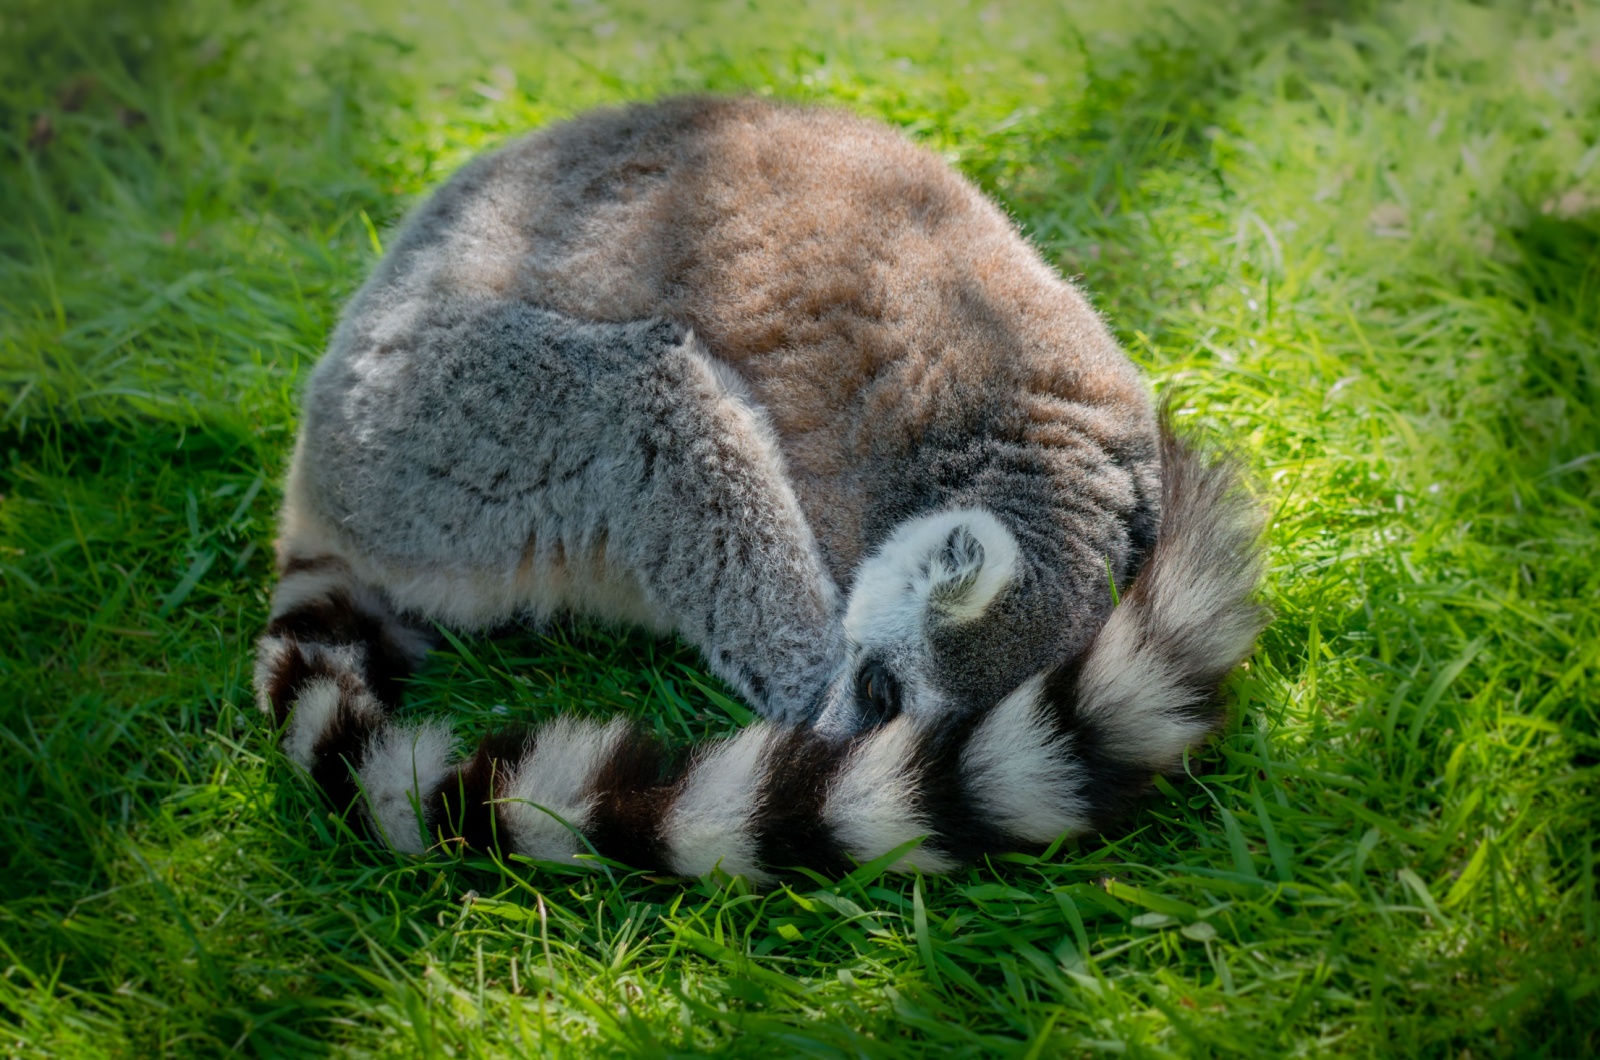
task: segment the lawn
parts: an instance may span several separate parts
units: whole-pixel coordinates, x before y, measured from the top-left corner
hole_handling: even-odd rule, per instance
[[[1059,6],[899,3],[438,3],[409,13],[382,3],[7,0],[0,21],[0,1054],[1015,1056],[1305,1054],[1570,1057],[1600,1052],[1600,9],[1583,3],[1096,1]],[[333,818],[277,751],[250,701],[250,646],[267,613],[273,519],[302,383],[339,311],[408,207],[476,151],[592,105],[691,90],[753,92],[840,105],[887,120],[941,153],[1004,204],[1051,261],[1086,284],[1128,349],[1193,429],[1235,446],[1271,503],[1271,627],[1227,692],[1236,709],[1225,733],[1117,832],[939,878],[858,875],[753,893],[739,881],[671,881],[594,863],[573,868],[387,853]],[[744,713],[674,644],[564,625],[542,634],[452,643],[413,684],[409,710],[452,716],[464,738],[504,715],[630,712],[681,743],[735,728]]]

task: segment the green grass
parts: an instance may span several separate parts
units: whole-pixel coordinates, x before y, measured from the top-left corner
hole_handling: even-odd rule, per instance
[[[376,3],[86,4],[71,0],[12,0],[0,9],[0,1054],[778,1055],[1285,1055],[1575,1056],[1600,1052],[1600,843],[1600,9],[1579,3],[1106,1],[1055,8],[800,3],[472,5],[404,13]],[[304,373],[392,223],[466,157],[519,131],[600,103],[699,88],[835,102],[903,126],[1002,200],[1062,271],[1079,275],[1160,390],[1181,391],[1185,420],[1238,446],[1275,506],[1270,595],[1278,618],[1230,690],[1238,708],[1227,732],[1123,829],[1035,857],[1006,858],[947,879],[851,878],[753,894],[737,884],[662,882],[621,870],[394,857],[348,833],[294,776],[249,705],[249,645],[266,612],[273,513]],[[453,714],[467,733],[500,713],[631,712],[683,742],[734,727],[739,716],[679,646],[583,629],[443,651],[414,687],[413,710]]]

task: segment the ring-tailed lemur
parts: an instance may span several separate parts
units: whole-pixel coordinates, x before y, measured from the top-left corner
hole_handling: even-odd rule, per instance
[[[343,808],[355,799],[392,846],[416,852],[445,837],[555,860],[593,850],[629,864],[690,875],[720,869],[761,880],[788,866],[841,867],[926,838],[896,864],[930,871],[1106,824],[1221,720],[1214,692],[1260,631],[1258,513],[1226,462],[1202,458],[1159,425],[1135,371],[1083,297],[1047,267],[992,204],[933,157],[885,128],[841,113],[743,100],[689,99],[588,114],[470,163],[417,212],[346,312],[310,382],[281,521],[279,583],[256,663],[259,701],[283,729],[283,747]],[[768,719],[680,761],[625,724],[558,719],[534,731],[498,734],[458,761],[447,727],[392,722],[399,681],[421,661],[433,621],[468,630],[564,610],[679,634]]]

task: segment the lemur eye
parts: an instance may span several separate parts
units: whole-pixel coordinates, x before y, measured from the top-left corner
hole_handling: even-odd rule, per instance
[[[899,682],[881,662],[867,662],[858,672],[856,679],[856,698],[862,713],[862,721],[865,726],[877,726],[888,722],[901,712],[901,690]]]

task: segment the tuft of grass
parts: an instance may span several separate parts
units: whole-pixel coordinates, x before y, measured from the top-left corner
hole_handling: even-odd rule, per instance
[[[26,1054],[991,1056],[1284,1054],[1577,1056],[1600,1052],[1596,817],[1600,809],[1600,11],[1574,3],[1124,1],[1051,6],[570,3],[433,5],[13,0],[0,15],[0,924],[0,1052]],[[600,862],[571,866],[383,853],[327,813],[278,755],[249,701],[249,646],[266,613],[272,520],[303,372],[403,211],[474,152],[591,105],[689,90],[746,91],[842,105],[890,121],[947,157],[1009,209],[1053,262],[1084,281],[1158,389],[1180,395],[1182,418],[1247,454],[1273,507],[1272,628],[1230,688],[1236,722],[1117,833],[931,880],[859,872],[754,894],[739,881],[663,881]],[[733,729],[749,716],[677,645],[581,627],[451,644],[413,684],[411,710],[453,716],[465,735],[509,715],[630,712],[683,744]]]

